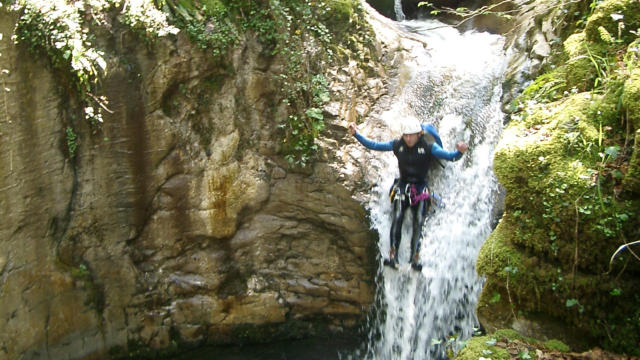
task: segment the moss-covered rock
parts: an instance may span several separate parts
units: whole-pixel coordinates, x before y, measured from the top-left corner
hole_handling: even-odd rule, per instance
[[[505,328],[496,330],[496,331],[485,336],[473,338],[467,342],[466,346],[459,352],[455,358],[456,360],[467,359],[471,360],[484,359],[502,359],[527,358],[528,354],[530,359],[534,353],[539,354],[542,358],[546,358],[547,349],[551,349],[538,340],[531,338],[527,338],[514,329]],[[563,343],[556,340],[552,345],[556,345],[568,349]]]
[[[573,262],[573,252],[562,250],[574,241],[574,226],[576,215],[576,204],[580,205],[583,196],[595,196],[593,175],[598,155],[599,120],[594,120],[594,115],[604,119],[608,113],[606,105],[598,105],[596,112],[593,104],[601,104],[588,94],[577,94],[562,101],[550,104],[540,104],[531,108],[530,112],[519,121],[514,121],[504,131],[502,141],[496,150],[494,170],[499,180],[508,190],[504,203],[510,210],[492,236],[500,236],[502,229],[509,229],[505,235],[514,244],[551,257],[565,263]],[[586,250],[585,261],[579,264],[588,269],[594,257],[604,261],[602,243],[595,237],[584,234],[583,242],[595,246]]]
[[[622,98],[622,105],[626,112],[627,119],[632,122],[634,129],[640,129],[640,67],[632,70],[629,77],[624,84],[624,88]]]
[[[619,352],[640,354],[640,297],[634,289],[640,288],[640,263],[625,250],[611,259],[618,246],[640,237],[640,155],[638,151],[640,120],[640,43],[635,32],[640,25],[640,3],[636,0],[604,0],[587,19],[585,30],[569,36],[563,41],[561,53],[552,55],[552,69],[534,80],[516,101],[517,106],[495,152],[494,171],[506,191],[504,216],[480,251],[477,264],[478,272],[488,277],[478,305],[478,317],[488,330],[527,323],[527,330],[556,336],[578,349],[587,342]],[[572,339],[566,334],[581,334]]]
[[[478,261],[478,272],[485,275],[491,276],[492,279],[499,280],[505,282],[507,274],[504,271],[505,266],[509,265],[517,268],[520,266],[522,254],[513,245],[509,240],[512,234],[516,231],[512,222],[503,220],[498,225],[496,229],[486,241],[479,252]]]
[[[629,166],[623,182],[623,188],[628,191],[638,194],[640,194],[640,129],[638,129],[635,134],[635,139],[633,151],[633,154],[629,163]]]
[[[509,341],[518,340],[524,341],[525,339],[522,335],[515,330],[511,329],[498,329],[500,330],[495,331],[493,335],[495,337],[499,339],[505,339]]]
[[[559,340],[555,339],[552,339],[545,342],[544,341],[544,346],[549,349],[564,352],[568,352],[571,350],[570,347],[563,342]]]
[[[627,51],[623,59],[626,66],[629,70],[637,69],[640,65],[640,38],[628,44]]]
[[[558,100],[568,89],[567,84],[567,70],[565,66],[557,67],[535,79],[530,85],[526,87],[522,94],[518,97],[517,102],[520,104],[532,100],[540,102],[546,102]]]
[[[329,10],[325,15],[325,22],[329,30],[336,35],[340,35],[350,27],[350,23],[354,13],[354,9],[358,2],[354,0],[332,0],[326,2]]]
[[[596,7],[595,11],[589,18],[586,25],[585,32],[588,40],[595,42],[602,40],[604,30],[613,37],[626,42],[630,41],[637,36],[630,31],[637,31],[640,26],[640,3],[636,0],[606,0]]]
[[[526,109],[507,126],[495,153],[494,170],[501,184],[506,188],[505,213],[501,221],[480,250],[477,266],[479,273],[486,275],[488,280],[479,303],[479,314],[482,319],[487,313],[497,311],[504,327],[513,313],[543,314],[549,318],[561,319],[567,325],[582,329],[596,338],[603,335],[602,324],[615,320],[626,327],[625,336],[617,335],[612,343],[625,343],[628,336],[635,339],[639,328],[635,322],[624,320],[624,313],[635,309],[631,304],[640,304],[640,299],[626,293],[636,286],[633,278],[615,279],[607,274],[610,256],[619,245],[620,236],[634,237],[638,221],[634,219],[636,202],[620,202],[611,197],[612,189],[617,182],[611,175],[615,148],[612,139],[621,137],[620,114],[617,106],[620,92],[613,89],[602,94],[576,93],[554,102],[543,104],[528,103]],[[626,300],[614,295],[617,289],[624,288]],[[613,302],[619,307],[614,310],[608,310]],[[635,272],[639,264],[629,264]]]
[[[477,360],[481,358],[490,358],[496,360],[505,360],[510,359],[509,353],[504,349],[495,346],[496,339],[490,336],[483,336],[479,337],[475,337],[469,340],[464,348],[459,352],[455,358],[457,360]]]
[[[628,170],[623,181],[623,189],[637,194],[640,193],[640,155],[639,151],[640,131],[640,38],[628,46],[624,61],[629,71],[629,75],[624,84],[623,93],[621,98],[623,110],[625,113],[627,120],[631,122],[632,126],[636,130],[634,146]]]
[[[579,91],[586,91],[591,90],[597,83],[595,81],[603,76],[603,66],[601,59],[606,56],[606,47],[608,44],[601,42],[591,42],[587,40],[586,34],[582,32],[570,36],[563,44],[564,54],[567,58],[566,65],[566,81],[568,89],[575,88]]]

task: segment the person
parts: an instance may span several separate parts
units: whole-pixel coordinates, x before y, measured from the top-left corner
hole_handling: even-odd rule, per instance
[[[398,251],[400,244],[402,229],[402,223],[407,209],[411,208],[413,219],[410,262],[413,269],[420,271],[422,267],[419,261],[420,242],[423,225],[429,209],[431,193],[429,191],[426,178],[430,167],[439,159],[454,161],[458,161],[468,149],[468,145],[461,141],[456,144],[456,151],[446,151],[436,142],[428,141],[425,136],[425,132],[434,133],[432,125],[421,124],[419,120],[413,117],[409,117],[402,122],[402,136],[398,139],[385,142],[377,142],[369,139],[359,133],[355,124],[351,122],[348,127],[349,133],[368,149],[380,151],[392,151],[397,159],[400,176],[394,183],[390,192],[390,197],[393,204],[393,215],[390,236],[390,250],[389,259],[384,263],[395,268],[398,263]]]

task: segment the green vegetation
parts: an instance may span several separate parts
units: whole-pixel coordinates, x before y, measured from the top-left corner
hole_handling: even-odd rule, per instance
[[[556,339],[549,340],[543,343],[538,340],[524,337],[516,331],[511,329],[500,329],[486,336],[474,337],[469,340],[466,345],[455,357],[456,360],[499,359],[510,359],[514,358],[525,359],[536,359],[540,354],[544,358],[555,358],[549,355],[556,351],[567,352],[571,350],[567,345]]]
[[[69,154],[69,158],[73,159],[75,156],[75,152],[77,148],[77,136],[74,131],[72,127],[68,127],[65,132],[66,132],[67,148]]]
[[[514,103],[516,109],[495,154],[494,171],[507,190],[505,215],[481,250],[478,262],[478,272],[490,276],[480,302],[480,311],[492,311],[502,307],[510,318],[542,314],[561,321],[591,336],[593,341],[610,350],[638,355],[637,343],[640,339],[640,297],[637,293],[640,262],[628,251],[623,251],[610,263],[610,259],[619,246],[637,240],[640,235],[640,202],[637,184],[638,137],[633,135],[640,127],[637,67],[639,12],[637,1],[625,0],[593,1],[576,34],[570,34],[553,58],[555,63],[548,72],[537,78]]]
[[[315,156],[317,149],[315,140],[324,128],[323,105],[329,101],[328,83],[324,73],[331,64],[345,59],[346,48],[362,60],[369,55],[372,48],[370,33],[360,2],[356,0],[329,0],[308,2],[300,0],[268,1],[236,0],[150,0],[135,2],[116,0],[86,0],[82,2],[21,0],[15,0],[7,7],[19,15],[15,41],[26,46],[30,51],[47,59],[61,82],[62,90],[81,105],[84,117],[97,127],[104,121],[103,114],[110,111],[108,99],[100,94],[100,81],[107,73],[108,60],[103,49],[98,49],[97,33],[104,32],[106,24],[121,23],[127,26],[147,44],[162,36],[178,33],[181,28],[200,49],[211,54],[211,60],[223,69],[227,67],[229,51],[243,42],[247,36],[255,36],[266,48],[264,56],[281,58],[282,66],[273,80],[274,88],[280,89],[286,113],[283,117],[281,107],[275,104],[273,113],[281,117],[279,127],[282,131],[282,152],[292,167],[306,167]],[[210,131],[208,124],[200,124],[205,131]]]
[[[92,98],[96,83],[100,73],[106,71],[106,64],[101,51],[91,47],[91,39],[88,33],[83,31],[82,16],[79,9],[62,1],[41,2],[35,1],[16,1],[10,8],[21,14],[15,30],[16,42],[27,46],[30,51],[49,60],[53,69],[57,71],[67,84],[68,89],[81,96],[88,109],[93,109],[89,104],[95,101]],[[102,121],[100,114],[85,112],[86,118],[92,121]]]
[[[511,358],[506,349],[497,347],[497,341],[495,337],[487,336],[472,337],[466,344],[466,345],[455,357],[456,360],[477,360],[482,358],[489,359],[487,358],[498,360],[507,360]]]
[[[345,36],[349,34],[368,34],[368,29],[364,27],[363,9],[357,0],[330,0],[309,2],[297,0],[278,1],[222,0],[154,0],[156,6],[168,13],[177,27],[184,29],[199,48],[210,53],[213,60],[223,63],[229,51],[242,42],[247,31],[256,34],[259,41],[266,47],[268,55],[285,59],[282,69],[273,80],[282,97],[287,113],[280,121],[278,128],[282,130],[281,151],[291,166],[304,168],[313,160],[317,151],[315,140],[324,128],[323,105],[330,100],[327,81],[324,72],[330,64],[339,60],[340,47],[353,49],[357,44],[370,42],[366,35],[360,40],[357,35]]]
[[[178,30],[167,24],[165,15],[145,2],[124,5],[121,0],[87,1],[83,3],[70,3],[63,0],[47,1],[25,0],[16,0],[7,5],[10,10],[20,15],[15,30],[15,43],[23,44],[33,53],[48,59],[53,69],[61,80],[66,92],[71,96],[76,95],[83,107],[84,117],[96,126],[103,121],[103,111],[108,111],[108,100],[99,94],[99,80],[107,73],[107,62],[103,51],[94,47],[95,35],[90,31],[91,27],[103,22],[106,13],[115,9],[121,9],[123,21],[134,29],[158,36],[174,33]]]
[[[155,0],[156,5],[171,15],[170,19],[180,28],[185,30],[198,47],[212,55],[212,60],[223,63],[228,52],[242,42],[247,32],[253,32],[266,48],[267,55],[284,59],[282,68],[272,81],[280,92],[286,114],[279,119],[278,127],[282,132],[281,152],[292,167],[305,168],[314,158],[317,151],[316,139],[324,128],[324,118],[322,107],[330,100],[329,83],[324,73],[331,64],[343,60],[344,49],[349,49],[362,60],[369,55],[371,49],[363,48],[361,44],[372,46],[370,31],[364,20],[364,13],[359,2],[354,0],[330,0],[309,2],[297,0],[259,2],[246,0],[237,1],[223,0],[192,1],[188,0]]]
[[[556,339],[552,339],[545,342],[544,341],[544,346],[552,350],[555,350],[563,352],[568,352],[571,350],[570,347],[565,344],[561,341]]]

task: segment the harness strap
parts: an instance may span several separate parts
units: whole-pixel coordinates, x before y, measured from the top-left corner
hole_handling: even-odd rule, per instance
[[[425,185],[423,192],[419,193],[415,185],[416,184],[411,184],[410,191],[410,205],[413,206],[417,205],[420,201],[428,200],[430,197],[429,191]]]
[[[415,206],[422,201],[432,199],[438,199],[437,195],[433,194],[434,195],[430,194],[427,184],[420,186],[422,187],[422,191],[417,190],[420,188],[413,183],[404,183],[400,182],[396,179],[389,192],[389,197],[392,202],[397,198],[401,201],[409,200],[410,206]]]

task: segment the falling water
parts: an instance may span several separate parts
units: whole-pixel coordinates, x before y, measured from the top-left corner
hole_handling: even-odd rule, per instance
[[[443,357],[447,350],[456,351],[463,341],[471,337],[478,325],[475,309],[483,282],[476,274],[475,263],[479,249],[491,231],[493,205],[498,186],[492,170],[493,152],[502,128],[503,114],[500,109],[501,84],[505,68],[502,36],[473,32],[460,33],[455,29],[433,21],[407,21],[397,24],[404,30],[423,38],[427,46],[414,51],[403,66],[406,80],[394,106],[381,116],[389,129],[397,129],[402,114],[414,114],[426,123],[432,123],[438,128],[445,149],[453,150],[457,141],[464,140],[471,147],[459,162],[444,162],[445,168],[432,169],[429,181],[431,189],[442,197],[446,206],[432,214],[424,226],[421,259],[423,270],[417,273],[403,264],[399,271],[380,266],[378,281],[378,310],[373,320],[366,351],[357,358],[380,359],[435,359]],[[391,153],[379,153],[384,164],[370,207],[372,225],[380,234],[379,250],[384,257],[388,256],[391,209],[388,191],[397,173],[397,162]],[[409,263],[410,216],[406,216],[399,254],[401,264]]]
[[[404,21],[405,19],[406,18],[402,8],[402,0],[394,0],[394,9],[397,22],[398,21]]]

